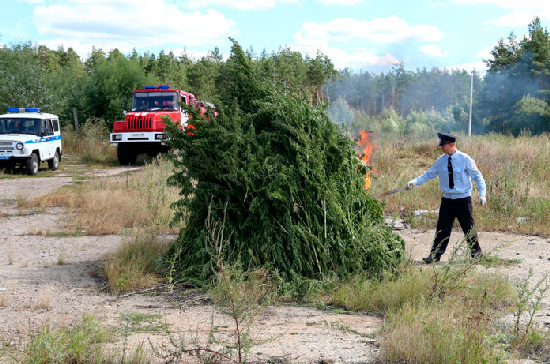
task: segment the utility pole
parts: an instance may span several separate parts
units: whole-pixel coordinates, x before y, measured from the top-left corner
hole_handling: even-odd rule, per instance
[[[473,78],[475,70],[476,69],[474,69],[471,74],[471,81],[470,104],[469,117],[468,132],[468,136],[472,135],[471,134],[471,129],[472,113],[472,109],[473,91]]]

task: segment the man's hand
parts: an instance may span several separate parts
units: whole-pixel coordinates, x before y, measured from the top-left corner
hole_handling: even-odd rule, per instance
[[[482,207],[483,206],[486,204],[486,196],[479,196],[479,203]]]
[[[412,180],[408,182],[406,186],[407,191],[408,190],[412,190],[415,186],[414,182],[412,181],[414,180]]]

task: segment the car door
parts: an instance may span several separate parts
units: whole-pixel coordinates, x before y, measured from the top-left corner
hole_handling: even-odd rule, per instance
[[[51,119],[43,119],[42,137],[40,140],[40,146],[41,160],[46,160],[52,158],[55,151],[55,145],[53,139],[53,127]]]

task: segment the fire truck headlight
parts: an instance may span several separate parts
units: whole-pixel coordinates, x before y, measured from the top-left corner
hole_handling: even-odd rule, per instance
[[[166,139],[166,135],[163,133],[161,134],[155,134],[155,139],[158,140],[162,140]]]
[[[122,140],[122,135],[114,134],[113,133],[112,138],[113,141]]]
[[[18,142],[15,146],[16,149],[19,150],[23,150],[24,145],[22,144],[24,143]]]

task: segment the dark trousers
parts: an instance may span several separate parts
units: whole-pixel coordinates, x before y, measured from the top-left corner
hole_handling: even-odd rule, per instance
[[[457,218],[464,233],[471,251],[471,254],[480,253],[481,251],[477,235],[474,228],[475,224],[473,218],[471,197],[455,199],[442,198],[441,203],[434,242],[430,254],[440,256],[444,254],[448,245],[455,218]]]

